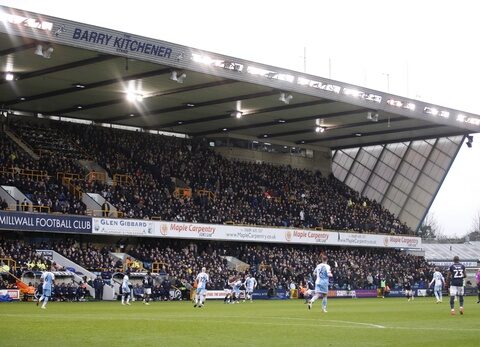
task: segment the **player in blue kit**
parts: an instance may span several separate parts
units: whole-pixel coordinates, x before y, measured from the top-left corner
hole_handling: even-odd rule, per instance
[[[37,302],[37,307],[40,302],[44,302],[43,303],[41,307],[42,309],[46,309],[46,306],[48,301],[51,296],[52,292],[52,289],[55,277],[53,273],[49,271],[44,271],[41,276],[42,286],[42,295]]]
[[[316,277],[315,286],[315,292],[312,298],[309,300],[308,307],[309,311],[312,307],[314,302],[322,295],[322,311],[326,313],[327,303],[328,290],[329,278],[333,276],[331,272],[331,268],[327,263],[328,258],[324,253],[321,257],[322,263],[317,265],[314,271]]]
[[[405,278],[404,281],[403,287],[405,292],[405,297],[406,295],[407,301],[415,300],[414,299],[414,294],[413,296],[412,286],[409,278]]]
[[[464,310],[463,306],[464,302],[464,278],[466,278],[466,270],[464,265],[460,264],[459,257],[455,256],[453,259],[454,263],[450,267],[448,276],[450,284],[450,300],[451,314],[455,315],[454,303],[455,301],[455,296],[458,296],[459,300],[459,311],[462,316],[464,314]]]
[[[434,285],[434,292],[436,299],[436,303],[441,303],[442,301],[442,292],[443,286],[445,282],[443,275],[439,272],[437,267],[435,267],[435,271],[433,275],[432,281],[429,284],[429,288],[433,283]]]
[[[312,298],[315,293],[315,285],[310,279],[306,278],[304,282],[303,293],[303,294],[305,301],[305,302],[303,303],[308,304],[309,300]]]
[[[143,303],[146,305],[151,305],[149,304],[151,293],[152,295],[153,279],[150,271],[148,271],[146,276],[145,276],[143,280],[144,296]]]
[[[195,301],[194,307],[199,307],[199,308],[203,307],[205,301],[206,293],[206,285],[209,281],[209,276],[206,272],[206,268],[204,267],[203,266],[201,272],[197,275],[196,279],[197,285]]]

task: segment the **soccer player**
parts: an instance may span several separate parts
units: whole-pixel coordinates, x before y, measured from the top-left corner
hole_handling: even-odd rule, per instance
[[[406,301],[409,301],[414,300],[411,283],[409,279],[407,278],[405,278],[403,287],[404,287],[405,294],[408,300]]]
[[[196,279],[197,285],[195,301],[194,307],[199,307],[199,308],[203,307],[205,301],[206,293],[206,285],[209,281],[209,276],[206,272],[206,268],[202,266],[201,272],[197,275]]]
[[[229,283],[227,281],[224,289],[225,294],[224,301],[225,305],[226,304],[231,302],[232,292],[232,290]]]
[[[305,285],[306,289],[304,293],[305,303],[306,304],[308,304],[309,300],[312,298],[315,293],[315,285],[310,279],[306,279],[305,281]]]
[[[121,289],[122,287],[122,291],[121,304],[124,305],[131,305],[130,302],[130,296],[131,292],[129,279],[128,272],[124,275],[123,279]]]
[[[41,276],[41,280],[43,284],[42,287],[42,295],[38,301],[37,302],[37,307],[39,303],[39,302],[43,302],[41,308],[46,310],[46,306],[48,301],[51,296],[52,292],[52,288],[54,281],[55,277],[53,273],[49,271],[44,271]]]
[[[240,288],[242,287],[243,283],[241,279],[242,278],[237,278],[231,283],[232,289],[232,294],[231,299],[230,299],[232,303],[239,303],[240,295]]]
[[[311,281],[309,279],[305,278],[303,282],[301,283],[299,292],[301,296],[299,297],[303,297],[304,301],[304,304],[308,304],[309,301],[312,297],[314,293],[315,284]]]
[[[433,283],[434,285],[434,293],[436,298],[436,302],[437,304],[442,302],[442,291],[445,281],[443,276],[439,271],[438,267],[435,267],[435,271],[433,275],[432,281],[429,283],[429,287],[431,287]]]
[[[458,256],[455,256],[453,259],[454,264],[451,265],[449,269],[450,294],[450,299],[451,315],[455,315],[454,303],[455,301],[455,296],[459,296],[459,311],[462,316],[464,314],[464,310],[463,306],[464,302],[464,278],[466,278],[466,274],[465,265],[461,264]]]
[[[145,305],[149,305],[150,298],[152,291],[153,283],[153,279],[149,270],[143,280],[144,295],[143,302]]]
[[[315,287],[315,292],[313,296],[310,300],[308,304],[308,309],[310,310],[314,302],[322,295],[322,311],[326,313],[327,303],[328,290],[329,278],[333,276],[330,267],[327,263],[328,258],[324,253],[321,257],[322,263],[317,265],[314,271],[316,276]]]
[[[253,297],[252,299],[254,289],[255,289],[257,285],[257,281],[256,280],[253,276],[247,275],[245,279],[245,283],[244,283],[246,290],[246,299],[250,300],[251,303],[253,299]]]

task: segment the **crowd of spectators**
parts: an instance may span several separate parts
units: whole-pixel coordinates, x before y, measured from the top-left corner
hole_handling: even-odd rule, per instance
[[[16,261],[16,267],[27,270],[28,268],[27,264],[34,262],[37,263],[37,261],[40,263],[46,263],[46,260],[38,256],[35,251],[37,249],[31,243],[25,242],[18,240],[8,240],[0,239],[0,259],[12,259]]]
[[[131,179],[128,183],[112,185],[96,181],[83,181],[78,183],[82,190],[100,193],[125,216],[132,218],[158,218],[164,220],[221,224],[228,223],[308,228],[319,228],[360,232],[399,234],[411,233],[410,229],[377,202],[369,200],[331,176],[324,178],[320,173],[283,166],[242,162],[226,159],[209,148],[206,139],[183,139],[129,131],[59,122],[51,122],[38,127],[14,121],[10,126],[14,131],[33,147],[48,143],[49,138],[55,137],[55,141],[65,143],[55,155],[63,158],[54,162],[67,167],[47,166],[49,174],[52,170],[79,172],[81,168],[73,163],[74,159],[82,159],[87,155],[106,170],[110,177],[116,174],[128,175]],[[191,189],[192,197],[175,197],[173,193],[177,184]],[[83,213],[80,207],[75,205],[70,213]],[[210,197],[200,194],[203,189],[213,193]],[[47,148],[55,152],[56,145]]]
[[[21,137],[30,147],[35,149],[39,153],[54,153],[64,158],[72,158],[79,159],[87,158],[87,156],[80,146],[73,141],[69,141],[69,123],[65,123],[62,127],[51,127],[47,122],[37,122],[33,124],[26,122],[22,122],[20,127],[15,127],[15,131],[19,131],[16,135]]]
[[[69,239],[65,240],[49,240],[36,243],[18,240],[13,241],[9,240],[0,240],[0,259],[5,259],[9,258],[15,260],[18,268],[20,272],[29,270],[38,271],[43,271],[52,269],[56,271],[66,270],[42,255],[36,253],[36,249],[50,249],[55,251],[90,271],[107,272],[123,271],[123,263],[110,254],[112,249],[106,246],[98,248],[89,243],[80,246],[79,243]]]
[[[43,249],[52,249],[74,262],[80,265],[90,271],[99,272],[108,272],[123,271],[123,263],[109,253],[113,250],[109,246],[96,247],[90,243],[88,243],[81,245],[73,240],[67,240],[62,241],[48,242],[42,242],[40,246]]]
[[[80,170],[73,159],[63,157],[58,153],[54,152],[50,153],[41,153],[38,160],[34,159],[15,144],[2,132],[0,139],[0,185],[5,185],[14,186],[20,190],[25,195],[28,200],[18,201],[11,209],[18,210],[42,212],[53,212],[75,214],[85,214],[85,205],[78,199],[74,197],[66,186],[61,183],[57,177],[57,173],[66,170],[69,172],[76,172]],[[2,201],[0,209],[5,209],[9,206]]]
[[[345,290],[352,289],[374,289],[378,287],[381,280],[386,280],[390,288],[401,288],[406,278],[415,286],[425,288],[433,273],[432,268],[423,257],[418,257],[393,249],[347,248],[292,245],[274,245],[266,244],[206,242],[183,240],[158,240],[138,241],[125,245],[127,254],[142,263],[142,269],[152,270],[154,265],[159,268],[158,275],[169,282],[165,284],[159,283],[158,292],[165,294],[165,286],[193,284],[196,275],[205,265],[210,276],[209,289],[222,289],[226,287],[230,278],[248,272],[257,278],[259,288],[279,288],[288,289],[291,283],[299,284],[312,277],[313,270],[319,261],[322,251],[328,255],[333,274],[332,288]],[[17,261],[19,272],[30,270],[44,270],[44,266],[49,268],[53,265],[49,260],[35,253],[35,248],[52,249],[91,271],[109,275],[123,269],[123,263],[110,254],[113,248],[106,246],[96,246],[88,242],[82,246],[72,240],[62,241],[43,241],[37,245],[24,241],[14,241],[0,240],[0,258],[11,258]],[[224,257],[233,256],[245,263],[248,270],[232,267]]]
[[[219,248],[212,244],[188,242],[176,240],[163,240],[145,243],[141,243],[128,249],[128,254],[142,261],[146,267],[151,269],[154,262],[159,263],[161,267],[159,274],[168,276],[177,279],[181,282],[193,283],[194,278],[200,271],[203,266],[209,268],[210,282],[212,288],[220,289],[224,288],[225,282],[229,277],[235,274],[235,270],[229,269],[225,256],[229,255],[226,248]]]
[[[259,285],[266,287],[278,286],[287,289],[290,282],[299,283],[312,277],[313,270],[319,261],[320,253],[324,252],[328,255],[330,264],[334,275],[332,285],[333,289],[373,289],[377,287],[381,279],[386,279],[392,288],[401,287],[406,277],[417,285],[423,286],[431,275],[431,268],[423,257],[412,256],[398,250],[388,249],[346,248],[331,247],[327,248],[321,248],[313,246],[286,246],[256,245],[244,244],[233,249],[233,255],[251,265],[252,272],[257,274]]]
[[[311,277],[314,269],[319,261],[321,252],[325,252],[329,257],[334,274],[332,288],[337,289],[374,289],[378,287],[381,280],[385,279],[391,288],[401,288],[405,279],[409,280],[415,285],[424,287],[431,277],[432,268],[423,257],[412,256],[398,250],[388,249],[349,248],[308,246],[255,244],[245,243],[213,243],[172,240],[163,240],[158,242],[140,243],[127,248],[129,254],[143,261],[145,266],[150,269],[152,262],[159,262],[162,266],[161,273],[192,283],[195,276],[203,265],[207,267],[211,280],[209,285],[213,289],[221,289],[226,286],[229,278],[239,273],[235,269],[230,269],[224,256],[234,256],[249,266],[248,272],[257,278],[259,288],[288,288],[292,282],[298,285]]]

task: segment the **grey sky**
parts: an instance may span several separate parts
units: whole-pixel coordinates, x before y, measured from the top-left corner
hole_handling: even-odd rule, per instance
[[[310,73],[373,88],[479,114],[480,110],[477,81],[480,81],[480,51],[478,43],[480,4],[474,1],[458,0],[454,2],[441,0],[365,1],[344,0],[326,1],[299,0],[295,1],[194,1],[137,1],[133,2],[86,0],[79,2],[51,0],[0,0],[0,4],[146,36],[300,71],[304,70],[304,47],[306,47],[306,71]],[[478,172],[480,167],[480,135],[476,138],[471,149],[463,146],[431,209],[446,235],[463,235],[470,227],[473,217],[480,208],[480,181]]]

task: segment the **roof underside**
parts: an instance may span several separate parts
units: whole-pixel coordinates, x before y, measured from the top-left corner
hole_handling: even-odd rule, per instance
[[[402,115],[381,111],[377,123],[367,119],[368,108],[295,92],[289,93],[293,96],[289,104],[279,101],[280,90],[272,87],[220,77],[205,73],[184,70],[187,76],[182,84],[170,80],[172,67],[63,45],[55,44],[51,58],[47,59],[34,54],[37,44],[33,39],[9,35],[2,33],[0,37],[0,67],[12,66],[11,70],[15,75],[15,81],[0,80],[0,103],[3,109],[90,120],[101,123],[119,124],[157,130],[185,133],[192,136],[225,136],[267,140],[274,143],[328,147],[333,149],[355,147],[370,144],[404,141],[413,138],[432,138],[467,134],[468,130],[420,119],[410,118]],[[144,97],[142,102],[130,102],[126,100],[126,91],[129,87],[140,91]],[[244,116],[239,119],[231,116],[234,110],[241,110]],[[316,121],[327,130],[321,133],[315,132]]]

